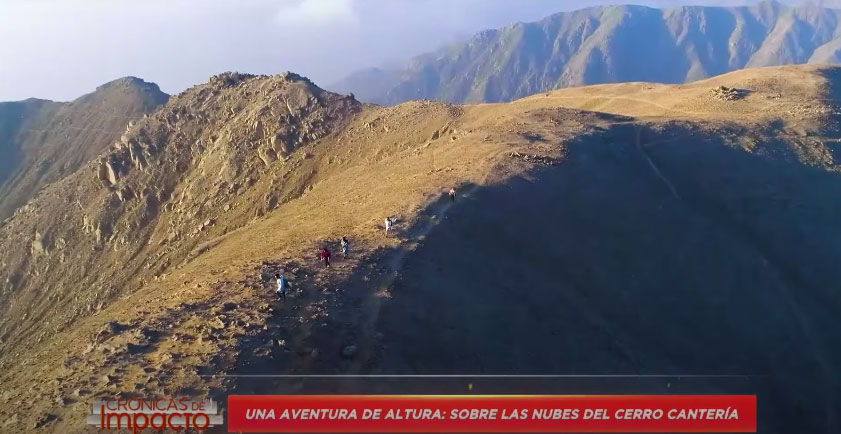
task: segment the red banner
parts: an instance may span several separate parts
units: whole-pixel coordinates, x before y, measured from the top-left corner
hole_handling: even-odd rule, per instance
[[[497,433],[502,432],[555,433],[572,432],[756,432],[756,395],[455,395],[231,395],[228,399],[228,432],[382,433],[387,432]]]

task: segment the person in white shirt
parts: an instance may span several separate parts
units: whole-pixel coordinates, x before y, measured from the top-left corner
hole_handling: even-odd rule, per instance
[[[347,238],[346,237],[342,237],[341,242],[341,248],[343,255],[346,258],[348,256],[349,246],[349,242]]]
[[[387,217],[385,220],[385,227],[386,235],[388,235],[393,223],[390,217]]]
[[[277,291],[279,298],[285,301],[286,297],[286,293],[289,286],[284,276],[278,273],[275,276],[277,283]]]

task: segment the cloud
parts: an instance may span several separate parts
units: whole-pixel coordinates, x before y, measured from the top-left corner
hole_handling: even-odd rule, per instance
[[[357,19],[354,4],[354,0],[287,0],[285,5],[281,7],[277,14],[277,18],[280,23],[284,25],[297,27],[302,26],[310,27],[311,26],[320,27],[339,24],[347,25],[355,23]]]
[[[757,0],[142,0],[0,0],[0,101],[38,97],[65,100],[74,98],[120,76],[132,75],[156,82],[167,92],[177,92],[226,70],[271,74],[289,70],[305,75],[322,85],[327,85],[360,68],[385,64],[402,65],[411,57],[483,29],[501,27],[517,21],[533,21],[555,12],[606,3],[655,3],[664,6],[693,3],[752,3]]]

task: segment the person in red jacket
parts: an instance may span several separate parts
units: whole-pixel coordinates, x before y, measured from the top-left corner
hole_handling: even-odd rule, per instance
[[[331,255],[329,251],[326,247],[323,247],[320,252],[320,257],[323,261],[325,265],[325,267],[329,268],[330,266],[330,259]]]

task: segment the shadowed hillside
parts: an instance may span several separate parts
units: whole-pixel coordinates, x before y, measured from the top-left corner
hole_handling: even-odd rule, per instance
[[[839,377],[834,367],[841,363],[837,311],[841,306],[841,274],[835,265],[841,254],[841,231],[833,216],[841,210],[841,189],[841,175],[750,154],[724,139],[696,131],[702,138],[690,140],[680,124],[667,132],[643,135],[643,140],[664,140],[641,151],[633,146],[633,131],[617,132],[615,139],[571,144],[564,166],[538,169],[523,177],[477,190],[449,211],[446,218],[403,261],[400,276],[383,302],[375,330],[381,336],[372,364],[361,372],[389,373],[538,374],[553,372],[589,374],[668,374],[741,375],[760,378],[761,432],[823,431],[837,423]],[[763,147],[786,146],[771,139]]]

